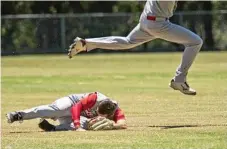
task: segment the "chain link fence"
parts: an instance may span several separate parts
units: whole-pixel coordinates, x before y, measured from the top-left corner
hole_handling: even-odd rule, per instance
[[[107,36],[126,36],[136,25],[141,14],[123,13],[94,13],[90,14],[58,14],[54,15],[44,14],[16,15],[1,16],[1,51],[2,55],[33,53],[66,53],[68,47],[76,36],[87,38]],[[216,11],[212,12],[206,11],[196,11],[194,12],[178,12],[171,18],[171,22],[181,25],[200,35],[205,41],[203,46],[203,50],[227,50],[227,11]],[[128,52],[141,52],[174,51],[183,50],[183,46],[157,39],[155,40],[127,51]],[[95,50],[92,52],[105,52],[100,49],[99,50]]]

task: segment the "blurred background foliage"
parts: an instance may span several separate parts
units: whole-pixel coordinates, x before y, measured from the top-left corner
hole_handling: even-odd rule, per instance
[[[2,15],[11,14],[29,14],[52,13],[50,14],[57,13],[81,13],[104,12],[141,12],[146,1],[1,1],[1,9]],[[227,10],[227,3],[224,1],[179,1],[178,4],[177,11],[182,10],[186,11],[199,10]]]

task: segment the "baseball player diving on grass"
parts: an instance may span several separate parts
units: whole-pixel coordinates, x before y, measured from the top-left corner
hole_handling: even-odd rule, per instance
[[[103,94],[98,92],[91,92],[93,93],[72,94],[58,99],[51,104],[47,105],[43,105],[24,110],[20,110],[15,112],[11,112],[6,115],[7,117],[8,123],[12,123],[16,121],[31,120],[31,119],[40,118],[39,127],[40,128],[45,131],[59,131],[74,130],[78,131],[93,130],[107,130],[122,129],[126,129],[126,121],[125,116],[123,112],[119,107],[116,101],[112,100]],[[49,123],[46,119],[58,120],[60,124],[56,126]]]
[[[69,59],[78,53],[84,51],[88,52],[94,49],[101,48],[99,49],[119,50],[130,49],[155,39],[162,39],[167,41],[176,43],[181,44],[185,46],[181,62],[176,71],[175,75],[170,82],[169,86],[175,90],[178,90],[183,93],[189,95],[196,95],[196,91],[189,86],[187,82],[187,76],[189,69],[191,66],[202,46],[203,40],[197,35],[191,31],[181,26],[174,24],[169,21],[169,18],[172,17],[177,5],[177,1],[154,1],[148,0],[145,5],[144,9],[140,17],[138,25],[129,33],[127,37],[114,36],[95,38],[91,38],[83,39],[78,37],[74,39],[74,43],[70,45],[68,52]]]

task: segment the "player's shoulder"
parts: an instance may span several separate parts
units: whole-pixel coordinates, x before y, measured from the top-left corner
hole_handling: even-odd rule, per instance
[[[80,100],[89,96],[92,95],[96,94],[96,92],[86,92],[84,93],[76,93],[68,95],[68,97],[75,99],[79,99]]]
[[[117,101],[112,99],[113,98],[110,98],[106,95],[100,92],[96,91],[97,92],[92,92],[89,94],[96,94],[96,98],[97,96],[96,101],[99,102],[100,102],[104,100],[109,99],[114,103],[117,105],[118,105],[118,102]]]
[[[95,92],[97,95],[97,101],[101,101],[107,99],[108,97],[102,93],[100,92]]]

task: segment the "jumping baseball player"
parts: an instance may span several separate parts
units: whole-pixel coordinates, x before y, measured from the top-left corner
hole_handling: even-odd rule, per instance
[[[92,130],[96,130],[119,129],[125,129],[126,125],[125,116],[122,110],[119,108],[117,103],[101,93],[97,92],[93,93],[73,94],[56,100],[56,101],[51,104],[47,105],[38,106],[30,109],[22,110],[15,112],[11,112],[6,115],[7,117],[8,123],[12,123],[15,121],[20,121],[33,119],[38,118],[42,118],[38,126],[45,131],[51,131],[74,130],[79,131]],[[56,126],[49,123],[45,118],[53,119],[54,120],[58,120],[60,124]]]
[[[169,18],[172,17],[177,5],[177,1],[154,1],[148,0],[145,5],[144,9],[140,17],[138,25],[131,31],[127,37],[114,36],[97,38],[92,38],[84,39],[77,37],[74,41],[74,43],[70,46],[68,55],[70,59],[71,58],[78,53],[84,51],[90,51],[97,48],[115,50],[120,50],[129,49],[158,38],[168,41],[184,45],[185,47],[180,65],[179,65],[173,78],[170,82],[169,86],[175,90],[178,90],[185,94],[190,95],[196,95],[196,91],[194,89],[190,88],[186,80],[187,75],[189,70],[201,47],[202,47],[203,41],[199,36],[187,29],[178,25],[174,24],[169,21]]]

